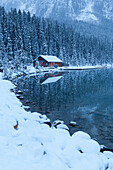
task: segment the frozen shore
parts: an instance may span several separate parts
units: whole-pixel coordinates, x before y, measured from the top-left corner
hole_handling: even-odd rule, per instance
[[[87,134],[81,131],[74,133],[71,137],[68,131],[61,129],[51,128],[46,124],[43,123],[48,119],[45,115],[41,115],[40,113],[34,113],[26,112],[20,101],[16,97],[14,93],[9,90],[15,87],[11,82],[6,80],[2,80],[2,75],[0,72],[0,133],[0,169],[3,170],[54,170],[88,170],[113,170],[113,153],[108,151],[100,152],[100,145]]]
[[[31,65],[26,67],[26,69],[23,69],[19,71],[15,70],[12,70],[12,72],[10,72],[10,69],[7,77],[10,79],[10,78],[12,79],[18,76],[22,76],[23,74],[32,75],[41,74],[48,73],[63,72],[78,70],[87,70],[100,69],[104,69],[113,68],[113,65],[108,64],[104,65],[99,65],[91,66],[93,65],[79,66],[67,66],[55,68],[53,67],[43,67],[35,68],[31,63]]]
[[[64,71],[68,70],[66,71],[71,70],[85,70],[98,69],[102,69],[112,67],[111,65],[99,65],[91,66],[87,65],[85,66],[67,66],[55,68],[53,67],[54,68],[48,67],[40,67],[38,70],[37,68],[37,72],[44,72],[55,71],[53,72],[58,71]],[[32,66],[28,66],[29,73],[35,73],[36,71],[36,69]]]

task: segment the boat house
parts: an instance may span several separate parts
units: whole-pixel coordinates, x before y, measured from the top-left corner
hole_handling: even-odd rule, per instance
[[[62,60],[61,60],[55,56],[45,55],[40,55],[38,58],[39,65],[45,67],[52,67],[52,66],[57,67],[60,66],[58,67],[62,67]]]

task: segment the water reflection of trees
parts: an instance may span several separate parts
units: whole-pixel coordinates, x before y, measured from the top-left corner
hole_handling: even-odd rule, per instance
[[[103,97],[107,93],[113,93],[113,75],[112,70],[92,70],[90,71],[76,71],[65,74],[63,76],[60,80],[55,83],[48,84],[42,85],[39,82],[39,75],[32,77],[25,77],[21,79],[18,80],[18,88],[22,90],[24,94],[24,95],[26,99],[31,101],[35,104],[41,109],[46,109],[47,108],[51,110],[63,108],[64,109],[67,107],[78,106],[83,100],[86,104],[89,96],[90,100],[91,98],[95,98],[99,99],[103,94]]]
[[[25,99],[26,100],[30,101],[30,107],[32,111],[39,111],[43,113],[52,112],[51,118],[52,116],[56,116],[54,119],[62,118],[65,122],[69,122],[69,120],[74,120],[79,122],[79,126],[76,130],[82,130],[88,133],[94,137],[98,138],[102,144],[102,141],[109,144],[113,142],[113,128],[112,124],[113,118],[113,99],[113,74],[112,69],[104,70],[105,69],[101,70],[73,71],[67,74],[63,74],[63,77],[55,83],[51,83],[42,85],[40,84],[40,80],[41,76],[40,75],[29,77],[30,76],[23,77],[17,80],[17,84],[18,84],[17,88],[22,91]],[[72,130],[72,132],[76,129]]]

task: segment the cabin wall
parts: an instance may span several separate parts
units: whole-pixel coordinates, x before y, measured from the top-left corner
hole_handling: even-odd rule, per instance
[[[49,62],[49,66],[53,66],[58,65],[56,66],[62,67],[62,63],[56,62]]]
[[[47,67],[49,66],[49,63],[41,57],[38,58],[39,64],[40,66]]]
[[[39,65],[45,67],[51,67],[56,65],[60,67],[62,67],[62,63],[52,62],[47,62],[43,61],[45,62],[39,61]]]
[[[62,67],[62,63],[58,62],[48,62],[41,57],[38,58],[39,64],[40,66],[47,67],[51,67],[56,65],[60,67]]]
[[[39,65],[44,67],[48,67],[49,65],[49,63],[47,62],[39,62]]]
[[[35,67],[37,63],[36,64],[36,60],[33,61],[33,66]]]

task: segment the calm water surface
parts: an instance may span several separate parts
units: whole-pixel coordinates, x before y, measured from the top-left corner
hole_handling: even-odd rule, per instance
[[[32,112],[40,112],[47,115],[51,120],[51,122],[58,119],[63,120],[68,126],[70,121],[76,121],[79,126],[77,127],[70,127],[71,134],[79,130],[81,130],[90,134],[92,138],[96,138],[99,143],[113,148],[113,69],[102,69],[100,70],[93,70],[75,71],[71,71],[67,73],[60,73],[40,75],[34,76],[30,76],[22,77],[16,80],[17,86],[17,90],[21,90],[23,93],[24,100],[21,101],[25,104],[25,100],[30,101],[29,105]]]

